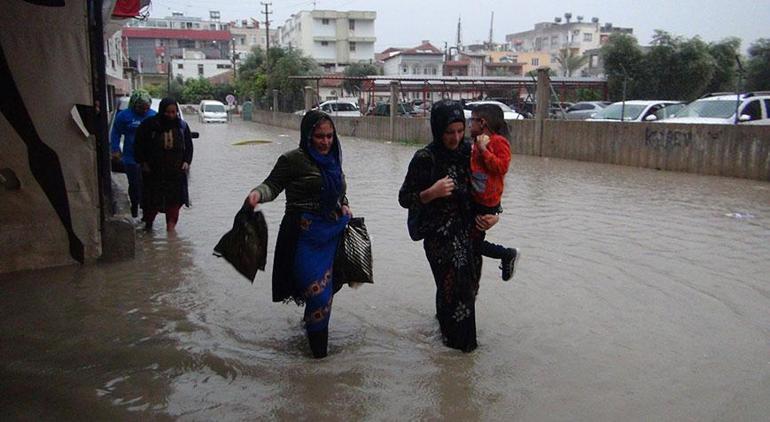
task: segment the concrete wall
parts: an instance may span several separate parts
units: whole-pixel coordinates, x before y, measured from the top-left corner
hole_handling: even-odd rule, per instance
[[[543,122],[542,140],[536,139],[536,120],[520,120],[509,123],[512,150],[514,154],[532,155],[693,173],[770,181],[770,126],[693,125],[657,123],[623,123],[547,120]],[[339,135],[390,140],[390,126],[388,117],[338,118],[335,122]],[[421,118],[396,118],[394,141],[403,141],[427,143],[431,138],[429,119]],[[253,121],[298,130],[302,116],[290,114],[255,111]]]

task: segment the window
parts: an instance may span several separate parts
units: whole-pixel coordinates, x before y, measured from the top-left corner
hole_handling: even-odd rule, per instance
[[[539,66],[539,58],[532,58],[531,61],[531,65],[534,66]]]
[[[435,68],[432,69],[432,74],[435,75],[437,74],[437,69]]]
[[[759,120],[762,118],[761,111],[761,105],[759,100],[754,100],[744,107],[743,112],[742,110],[741,115],[748,115],[750,118],[750,120]]]
[[[233,66],[230,64],[217,64],[217,69],[229,69]]]
[[[246,39],[245,37],[241,37],[239,38],[240,44],[241,45],[245,45]]]
[[[321,46],[328,46],[328,42],[326,41],[321,41]]]
[[[177,65],[177,69],[184,69],[184,64],[182,63],[178,63]]]
[[[185,24],[186,28],[191,29],[193,28],[193,24],[190,22],[186,22]]]
[[[550,42],[551,47],[555,47],[559,45],[558,44],[559,39],[558,35],[556,35],[551,37]]]
[[[535,39],[535,49],[536,51],[540,51],[542,48],[542,38],[539,37]]]
[[[190,40],[184,39],[186,40],[178,40],[178,47],[181,48],[195,48],[195,40]]]
[[[356,20],[352,19],[350,20],[349,21],[349,30],[351,31],[355,30],[355,21]]]
[[[216,24],[212,24],[214,23],[210,24],[209,26],[211,30],[215,30],[217,29]]]
[[[583,41],[586,42],[591,42],[593,34],[591,33],[585,33],[583,34],[584,36]]]
[[[350,51],[356,51],[356,44],[355,42],[351,42],[350,41],[349,46]]]
[[[765,111],[767,118],[770,118],[770,100],[766,100],[768,99],[764,100]]]
[[[204,74],[204,65],[202,64],[198,64],[198,74],[199,76],[203,76]]]
[[[408,67],[403,67],[403,72],[404,74],[408,73],[409,70]]]
[[[329,19],[324,18],[323,20],[322,18],[322,24],[325,25],[329,25]]]

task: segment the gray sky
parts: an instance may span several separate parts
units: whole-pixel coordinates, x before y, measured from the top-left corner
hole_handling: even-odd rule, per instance
[[[353,10],[372,10],[377,12],[376,27],[376,50],[381,51],[390,46],[413,47],[426,38],[442,49],[444,41],[454,43],[458,17],[462,17],[463,43],[468,44],[488,39],[490,12],[495,11],[494,40],[502,43],[506,34],[528,30],[537,22],[549,21],[570,11],[574,17],[582,14],[587,22],[593,17],[599,17],[601,23],[611,22],[614,26],[632,27],[641,44],[648,44],[654,29],[663,29],[675,34],[690,37],[697,35],[707,41],[717,41],[730,36],[737,36],[743,40],[742,49],[758,38],[770,38],[770,0],[557,0],[548,2],[509,0],[379,0],[316,0],[316,9]],[[265,10],[258,0],[152,0],[151,17],[169,16],[172,11],[182,11],[185,15],[207,18],[209,10],[220,10],[223,20],[234,20],[248,17],[265,18],[259,12]],[[273,24],[282,24],[292,13],[313,8],[313,0],[272,0]]]

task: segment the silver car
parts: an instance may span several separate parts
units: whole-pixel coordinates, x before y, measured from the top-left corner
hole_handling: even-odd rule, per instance
[[[585,101],[583,102],[579,102],[571,106],[565,110],[565,118],[568,120],[583,120],[589,118],[593,114],[598,112],[610,105],[610,102],[600,101]]]

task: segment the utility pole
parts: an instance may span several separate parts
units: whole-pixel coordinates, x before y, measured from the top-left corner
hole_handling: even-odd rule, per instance
[[[269,15],[273,13],[272,11],[269,11],[269,7],[273,4],[270,2],[261,2],[259,3],[265,7],[265,11],[260,13],[265,15],[266,42],[266,69],[269,74],[270,64],[269,52],[270,48],[270,37],[269,32],[270,24]]]
[[[232,51],[231,58],[233,73],[233,80],[234,82],[237,78],[236,63],[235,38],[233,38],[231,42],[232,42]]]

